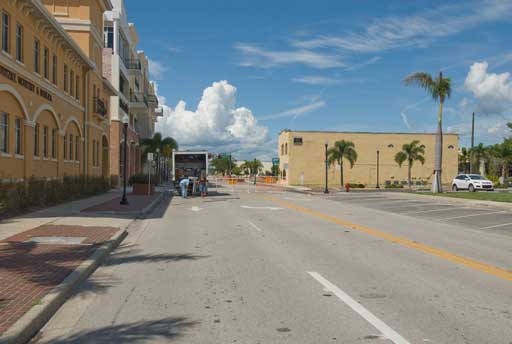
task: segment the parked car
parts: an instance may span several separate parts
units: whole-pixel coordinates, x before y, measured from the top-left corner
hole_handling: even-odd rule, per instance
[[[476,174],[461,174],[454,178],[452,184],[452,191],[465,190],[469,190],[470,192],[474,192],[478,190],[494,191],[494,186],[492,182],[484,177],[480,175]]]

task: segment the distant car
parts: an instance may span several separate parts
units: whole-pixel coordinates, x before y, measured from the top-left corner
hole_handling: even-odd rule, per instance
[[[480,175],[474,174],[461,174],[454,178],[452,184],[452,190],[454,191],[463,190],[467,190],[471,192],[474,192],[478,190],[494,191],[494,187],[493,183],[484,177]]]

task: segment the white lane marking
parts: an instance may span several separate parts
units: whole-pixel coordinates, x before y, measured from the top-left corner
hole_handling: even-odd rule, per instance
[[[194,206],[189,209],[190,210],[196,212],[198,212],[203,209],[196,206]]]
[[[481,216],[485,216],[495,214],[499,214],[506,213],[506,211],[499,211],[495,212],[491,212],[475,214],[464,215],[462,216],[458,216],[446,218],[441,218],[438,220],[450,220],[464,218],[468,217]]]
[[[258,231],[261,232],[262,232],[262,229],[261,229],[256,225],[250,221],[248,221],[249,224]]]
[[[244,205],[240,207],[246,209],[259,209],[272,210],[272,211],[277,210],[281,210],[284,209],[279,207],[275,207],[263,206],[264,207],[250,206]]]
[[[481,229],[489,229],[501,227],[512,225],[512,223],[503,223],[505,224],[501,224],[489,226],[480,228]]]
[[[454,207],[452,208],[448,208],[425,210],[421,211],[407,212],[404,214],[417,214],[434,212],[445,211],[457,210],[466,209],[470,209],[470,207]],[[440,204],[439,206],[443,206],[447,207],[450,205],[444,205]],[[432,204],[432,205],[436,205],[437,206],[436,204]],[[474,209],[477,210],[479,209]]]
[[[335,295],[353,310],[377,329],[388,339],[397,344],[411,344],[399,334],[374,315],[355,300],[350,297],[350,296],[316,272],[308,272],[308,274],[320,283],[328,290]]]

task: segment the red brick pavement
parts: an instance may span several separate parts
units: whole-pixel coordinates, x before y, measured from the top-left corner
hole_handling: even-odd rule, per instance
[[[160,196],[160,193],[155,193],[152,195],[137,195],[129,194],[127,198],[128,198],[129,205],[120,205],[121,197],[116,198],[101,204],[96,205],[81,211],[84,212],[120,212],[118,213],[141,211],[153,201]]]
[[[91,227],[69,226],[45,225],[11,237],[0,242],[0,335],[11,326],[33,306],[39,303],[42,298],[57,286],[96,250],[98,244],[111,238],[120,229],[109,227]],[[83,243],[88,243],[88,245],[53,245],[22,242],[35,236],[51,236],[86,237]]]

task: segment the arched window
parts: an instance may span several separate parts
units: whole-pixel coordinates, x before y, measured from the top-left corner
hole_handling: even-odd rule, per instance
[[[285,144],[285,155],[289,154],[288,153],[288,146],[286,142]]]
[[[389,148],[394,148],[394,145],[393,144],[389,144],[388,147]]]

